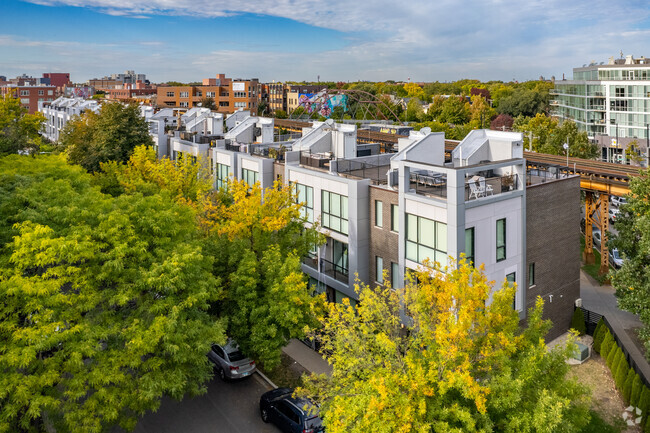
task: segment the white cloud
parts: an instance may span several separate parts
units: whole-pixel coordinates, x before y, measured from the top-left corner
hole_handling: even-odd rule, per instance
[[[603,61],[622,50],[627,54],[646,55],[648,30],[643,25],[650,15],[648,5],[632,0],[622,0],[613,8],[609,0],[525,0],[422,0],[398,3],[381,0],[352,2],[341,0],[250,0],[243,2],[217,0],[28,0],[41,5],[87,7],[107,14],[134,17],[170,16],[179,15],[199,17],[231,17],[246,13],[280,17],[340,32],[348,44],[344,48],[317,47],[308,55],[289,54],[280,47],[268,52],[263,45],[246,47],[236,50],[229,44],[221,45],[222,49],[207,54],[187,52],[188,46],[181,40],[172,47],[145,41],[137,43],[147,51],[139,51],[126,44],[110,47],[113,62],[101,64],[107,55],[95,51],[97,45],[18,40],[27,48],[50,47],[82,51],[87,57],[79,56],[73,64],[86,74],[95,63],[101,69],[89,75],[110,73],[121,67],[132,69],[142,64],[142,70],[156,80],[196,80],[222,72],[232,76],[257,77],[263,80],[315,79],[318,74],[324,80],[388,79],[443,80],[466,78],[521,80],[560,74],[591,60]],[[60,61],[72,61],[67,55]]]

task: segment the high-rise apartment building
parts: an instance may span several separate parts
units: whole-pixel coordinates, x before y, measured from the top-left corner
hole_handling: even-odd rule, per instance
[[[560,119],[570,119],[576,122],[579,128],[588,133],[589,138],[600,143],[605,161],[624,161],[625,149],[632,141],[636,141],[645,152],[649,140],[650,124],[650,59],[644,57],[636,58],[629,55],[624,58],[616,59],[612,58],[606,63],[584,65],[573,69],[573,76],[571,80],[556,81],[551,96],[552,115]]]

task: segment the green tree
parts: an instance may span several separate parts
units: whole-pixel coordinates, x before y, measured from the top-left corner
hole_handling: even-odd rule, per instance
[[[206,97],[202,98],[200,103],[202,108],[207,108],[211,110],[215,110],[217,109],[214,98],[210,97]]]
[[[274,116],[279,119],[287,119],[288,116],[287,115],[286,111],[279,109],[274,111]]]
[[[581,308],[576,308],[573,315],[571,324],[571,328],[578,332],[579,335],[584,335],[586,332],[586,326],[585,321],[584,314]]]
[[[6,95],[0,98],[0,157],[5,155],[18,153],[20,151],[25,151],[33,153],[39,150],[42,144],[42,140],[39,132],[45,119],[41,113],[27,114],[27,109],[21,106],[20,99],[12,97],[11,95]]]
[[[139,112],[138,106],[134,104],[126,105],[115,102],[103,104],[98,114],[90,111],[68,122],[62,131],[58,146],[66,155],[68,162],[80,165],[90,172],[98,172],[101,162],[115,161],[123,163],[128,160],[136,146],[143,145],[153,145],[146,122]]]
[[[627,197],[628,203],[620,208],[620,216],[614,224],[619,234],[613,237],[611,244],[618,249],[626,259],[620,269],[612,273],[611,280],[616,292],[619,307],[623,309],[638,315],[644,326],[640,332],[640,336],[646,347],[646,350],[650,350],[650,274],[648,270],[650,266],[650,171],[642,170],[639,176],[635,176],[630,179],[630,193]]]
[[[613,340],[612,336],[608,328],[606,328],[605,331],[605,335],[603,339],[603,341],[601,345],[601,350],[600,354],[602,358],[606,361],[610,350],[612,346]]]
[[[482,95],[475,95],[471,97],[470,116],[470,121],[475,129],[489,128],[492,117],[497,115],[495,111],[488,103]]]
[[[455,125],[468,123],[470,118],[469,104],[461,97],[448,97],[443,104],[441,112],[438,118],[440,122],[455,124]]]
[[[593,349],[599,354],[601,350],[601,346],[605,335],[605,331],[603,330],[607,327],[606,326],[603,319],[601,318],[598,323],[594,332],[594,340]]]
[[[206,358],[211,342],[225,342],[225,324],[208,313],[209,306],[222,297],[219,284],[212,274],[212,258],[203,252],[194,209],[173,201],[167,193],[145,196],[138,193],[115,198],[101,193],[91,183],[91,177],[79,167],[67,165],[59,156],[22,157],[10,156],[0,160],[0,346],[0,431],[27,431],[46,414],[58,431],[99,432],[116,423],[132,429],[139,415],[158,408],[163,394],[177,398],[202,393],[213,371]]]
[[[404,114],[405,116],[405,120],[409,122],[417,122],[421,120],[424,115],[422,105],[420,100],[416,98],[413,98],[408,101],[406,110]]]
[[[642,390],[643,384],[638,374],[635,374],[632,385],[630,400],[630,404],[635,407],[638,407],[639,402],[640,394]]]
[[[426,95],[424,90],[418,84],[414,83],[407,83],[405,84],[404,85],[404,89],[406,93],[409,98],[416,98],[420,100],[424,100],[426,99]]]
[[[417,272],[417,286],[412,278],[406,289],[394,290],[388,286],[373,288],[362,285],[358,288],[360,302],[355,309],[347,303],[331,304],[323,318],[323,351],[333,368],[332,376],[310,376],[299,394],[311,397],[321,405],[321,414],[328,432],[407,432],[577,431],[589,421],[588,398],[583,387],[566,377],[569,368],[564,361],[575,347],[574,343],[548,352],[543,341],[550,324],[541,319],[543,303],[540,298],[529,316],[527,328],[520,331],[518,313],[512,309],[513,288],[505,284],[501,290],[494,291],[482,272],[467,265],[464,260],[445,269],[436,268],[436,273]]]
[[[629,405],[631,401],[631,397],[633,385],[636,373],[632,368],[629,368],[627,374],[626,378],[624,382],[623,391],[624,400],[627,405]]]

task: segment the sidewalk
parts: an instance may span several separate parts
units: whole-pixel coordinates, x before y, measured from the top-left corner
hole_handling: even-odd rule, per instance
[[[292,339],[287,346],[286,346],[281,350],[308,371],[317,374],[331,374],[333,368],[320,356],[321,355],[298,340]]]
[[[643,353],[639,350],[626,331],[627,330],[637,328],[643,325],[636,315],[619,309],[617,305],[617,301],[614,295],[615,289],[609,285],[600,285],[581,269],[580,285],[581,283],[581,296],[584,308],[606,316],[615,333],[643,374],[650,380],[650,366]]]

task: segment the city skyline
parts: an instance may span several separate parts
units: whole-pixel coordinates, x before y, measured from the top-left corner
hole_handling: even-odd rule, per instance
[[[350,4],[339,1],[270,2],[261,0],[235,5],[220,1],[156,0],[148,2],[96,0],[8,0],[3,9],[3,27],[0,31],[0,74],[10,77],[25,73],[38,76],[43,72],[70,72],[72,81],[80,82],[129,69],[145,74],[152,82],[177,81],[198,81],[221,72],[231,77],[258,78],[262,81],[317,81],[397,80],[428,81],[450,81],[466,78],[486,80],[521,81],[553,76],[570,78],[573,67],[624,55],[644,56],[650,31],[650,9],[645,2],[630,0],[619,2],[615,8],[605,1],[547,2],[476,1],[427,3],[414,2],[398,7],[383,1],[361,4]]]

